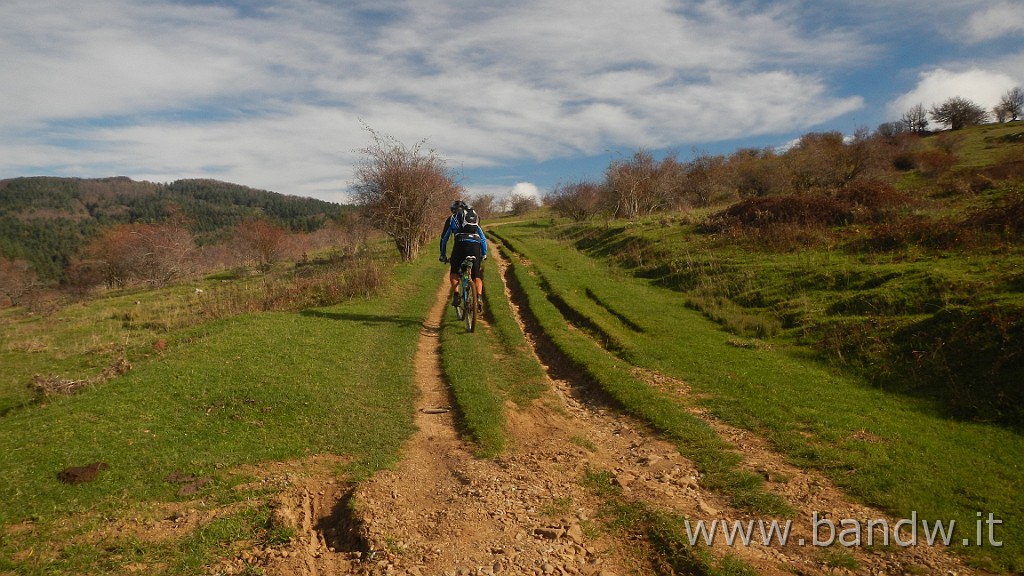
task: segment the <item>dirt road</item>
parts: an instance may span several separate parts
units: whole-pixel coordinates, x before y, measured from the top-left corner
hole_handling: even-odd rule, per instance
[[[655,573],[646,540],[607,529],[600,519],[602,502],[582,480],[598,472],[610,477],[625,499],[694,519],[757,520],[729,507],[721,496],[704,488],[693,464],[680,456],[676,447],[594,399],[582,383],[552,377],[550,391],[528,408],[506,407],[510,449],[498,459],[478,459],[459,437],[447,389],[442,380],[438,360],[438,332],[447,302],[447,287],[442,283],[422,331],[415,363],[420,394],[416,417],[417,432],[410,440],[400,464],[355,487],[338,482],[324,465],[322,475],[311,465],[294,477],[278,503],[277,518],[295,528],[298,536],[284,548],[252,552],[268,574],[315,576],[334,574],[387,575],[624,575]],[[821,476],[790,466],[761,439],[700,414],[743,454],[747,466],[766,477],[769,486],[800,511],[792,520],[788,544],[726,546],[721,536],[712,547],[716,556],[733,555],[763,574],[975,574],[939,548],[890,546],[872,550],[862,546],[813,546],[812,515],[832,519],[885,519],[885,514],[851,502]],[[641,372],[650,383],[679,394],[687,394],[686,384],[655,373]],[[544,354],[549,375],[565,376],[549,355]],[[523,328],[537,348],[544,342],[526,322]],[[515,305],[522,301],[518,294],[507,294]],[[499,265],[507,265],[494,249]]]

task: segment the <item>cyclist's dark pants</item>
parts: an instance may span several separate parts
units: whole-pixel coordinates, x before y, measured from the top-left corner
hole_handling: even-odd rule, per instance
[[[454,243],[452,255],[450,259],[451,270],[451,274],[456,275],[460,274],[460,267],[465,257],[471,255],[476,257],[472,270],[472,278],[475,279],[481,278],[482,247],[481,243],[464,241]]]

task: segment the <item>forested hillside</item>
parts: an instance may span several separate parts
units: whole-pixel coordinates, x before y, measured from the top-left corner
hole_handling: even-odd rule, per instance
[[[319,229],[328,219],[337,219],[348,209],[344,206],[314,199],[286,195],[213,180],[180,180],[165,184],[134,181],[125,177],[94,179],[33,177],[0,180],[0,256],[11,261],[27,261],[40,279],[59,280],[76,254],[105,226],[123,223],[162,223],[176,217],[193,233],[198,244],[217,242],[242,221],[260,216],[294,232],[310,232]]]

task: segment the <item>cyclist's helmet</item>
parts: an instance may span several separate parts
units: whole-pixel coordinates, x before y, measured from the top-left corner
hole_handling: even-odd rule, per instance
[[[461,200],[455,200],[451,205],[449,210],[453,213],[457,211],[457,210],[461,208],[465,209],[468,206]]]

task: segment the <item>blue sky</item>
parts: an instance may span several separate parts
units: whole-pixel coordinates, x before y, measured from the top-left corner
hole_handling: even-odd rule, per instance
[[[120,175],[158,182],[197,177],[218,179],[283,193],[345,202],[359,150],[371,142],[363,124],[410,145],[423,140],[456,170],[469,194],[544,193],[560,183],[601,176],[609,161],[643,148],[688,159],[695,151],[727,154],[741,147],[783,146],[807,131],[874,129],[919,102],[925,106],[961,95],[990,109],[1008,89],[1024,85],[1024,3],[1019,0],[842,1],[838,0],[635,0],[628,2],[573,0],[336,0],[3,0],[0,9],[0,178],[37,175],[96,177]]]

